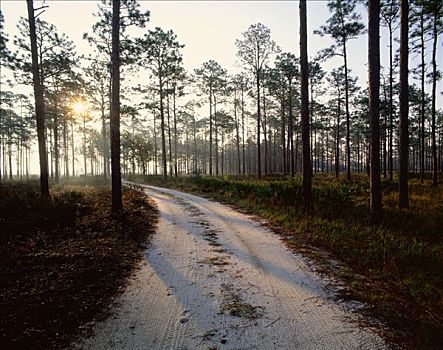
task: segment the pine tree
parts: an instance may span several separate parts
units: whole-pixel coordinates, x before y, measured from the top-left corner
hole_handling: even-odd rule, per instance
[[[144,38],[138,41],[138,48],[141,52],[141,64],[147,67],[158,80],[158,85],[157,89],[159,98],[159,103],[161,123],[162,156],[163,174],[165,179],[167,176],[167,162],[166,141],[165,104],[164,99],[168,92],[167,88],[177,67],[181,64],[182,58],[179,50],[185,46],[178,43],[176,35],[171,30],[166,32],[157,27],[149,32]],[[173,152],[170,147],[169,152]]]
[[[275,67],[281,72],[284,77],[286,81],[287,91],[287,95],[286,99],[288,106],[288,152],[290,153],[288,166],[292,177],[296,176],[295,175],[295,159],[296,161],[294,146],[294,118],[293,114],[294,104],[293,106],[294,95],[297,93],[294,89],[295,80],[300,78],[299,59],[294,55],[290,53],[283,53],[278,55],[275,63]]]
[[[320,58],[325,59],[330,58],[336,55],[343,57],[344,66],[345,88],[344,92],[345,96],[346,126],[346,144],[347,166],[347,179],[350,180],[351,176],[351,158],[350,135],[349,90],[348,67],[348,58],[347,45],[349,41],[364,33],[364,26],[360,21],[360,17],[355,11],[357,0],[333,0],[328,2],[328,7],[333,15],[327,20],[327,24],[323,26],[318,30],[314,32],[322,36],[331,35],[336,43],[330,47],[320,52]]]
[[[201,67],[195,70],[195,76],[198,88],[204,93],[208,95],[209,107],[209,175],[213,175],[213,149],[214,151],[213,137],[215,128],[214,123],[214,115],[216,111],[216,99],[221,86],[226,79],[227,71],[221,67],[219,63],[213,60],[208,61],[203,63]]]
[[[275,43],[271,38],[270,33],[270,29],[260,23],[249,26],[247,31],[243,33],[243,40],[236,40],[236,45],[238,49],[238,53],[237,54],[250,69],[255,79],[256,89],[257,115],[257,171],[258,177],[261,177],[261,158],[260,125],[261,119],[260,96],[261,80],[264,68],[271,55],[277,52],[277,47]]]
[[[392,180],[393,178],[393,154],[394,150],[393,141],[393,127],[394,123],[393,118],[394,113],[393,102],[394,69],[393,56],[393,34],[397,27],[398,19],[399,5],[398,0],[384,0],[381,5],[381,23],[388,28],[389,34],[389,113],[389,144],[388,151],[389,155],[388,159],[389,171],[389,179]]]

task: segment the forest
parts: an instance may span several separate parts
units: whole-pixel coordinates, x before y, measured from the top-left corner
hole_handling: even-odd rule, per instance
[[[79,348],[142,348],[107,324],[97,331],[94,323],[104,319],[115,295],[123,295],[132,278],[145,271],[136,269],[145,259],[155,275],[172,273],[146,252],[180,251],[162,236],[174,231],[167,222],[195,232],[179,220],[199,220],[202,229],[213,254],[198,262],[206,268],[228,273],[233,260],[244,263],[224,235],[241,235],[246,243],[253,235],[250,221],[222,226],[218,218],[252,214],[282,241],[282,247],[302,256],[322,281],[331,280],[338,299],[362,304],[363,324],[377,331],[362,336],[370,348],[438,349],[443,339],[443,192],[441,185],[443,166],[443,97],[441,65],[443,50],[443,4],[438,0],[324,0],[327,20],[312,32],[307,29],[312,17],[309,0],[297,0],[293,19],[297,24],[298,52],[286,51],[273,38],[272,28],[260,22],[245,23],[232,44],[238,69],[229,69],[214,59],[202,57],[200,66],[189,70],[184,53],[187,44],[171,28],[152,27],[149,3],[135,0],[97,0],[93,26],[89,28],[79,23],[77,29],[90,53],[79,52],[73,40],[45,18],[52,11],[53,1],[23,1],[16,33],[6,31],[7,11],[0,10],[0,227],[0,298],[4,315],[0,317],[1,344],[11,348],[63,348],[69,345]],[[236,334],[230,338],[206,328],[200,343],[193,343],[195,334],[187,328],[177,348],[260,348],[256,340],[270,335],[288,314],[270,309],[258,305],[264,300],[246,303],[248,287],[237,293],[221,283],[221,312],[233,317]],[[291,347],[290,328],[281,344],[262,342],[263,348],[324,348],[328,343],[335,349],[361,347],[357,339],[334,337]],[[366,38],[365,62],[358,62],[366,76],[353,72],[358,55],[352,45]],[[192,308],[192,296],[177,291],[178,300]],[[185,316],[177,322],[188,325],[207,316]],[[232,209],[230,213],[205,201],[207,197]],[[287,278],[265,265],[266,273],[279,280]],[[251,321],[241,332],[235,317]],[[259,237],[247,254],[259,254]],[[324,46],[313,55],[309,48],[319,42]],[[119,334],[115,344],[111,346],[105,340]],[[172,276],[165,284],[180,285]],[[161,339],[160,348],[174,348]],[[137,335],[154,339],[150,332]],[[272,264],[286,266],[288,259]],[[243,286],[232,277],[232,286]],[[173,260],[164,262],[178,269]],[[260,281],[250,279],[251,287]]]

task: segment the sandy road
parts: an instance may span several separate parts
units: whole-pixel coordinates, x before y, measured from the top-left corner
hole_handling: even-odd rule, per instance
[[[387,345],[371,330],[359,327],[354,314],[331,299],[320,278],[312,273],[302,258],[295,255],[285,248],[278,236],[249,217],[221,204],[199,197],[172,190],[146,186],[145,191],[157,202],[160,213],[157,233],[153,238],[151,247],[146,251],[141,267],[135,274],[126,290],[119,299],[115,314],[103,322],[96,325],[93,336],[81,344],[82,349],[382,349]]]

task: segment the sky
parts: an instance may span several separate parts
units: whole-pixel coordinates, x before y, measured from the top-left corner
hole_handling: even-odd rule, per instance
[[[180,43],[185,45],[183,52],[185,68],[192,71],[208,59],[214,59],[231,73],[242,70],[236,54],[235,40],[241,38],[241,34],[252,24],[260,22],[270,28],[272,38],[280,47],[282,51],[291,52],[298,55],[299,49],[298,34],[299,30],[298,1],[273,1],[139,1],[143,10],[150,10],[151,17],[146,30],[160,27],[166,30],[171,29],[176,33]],[[75,1],[47,0],[49,7],[40,17],[51,23],[73,40],[79,53],[91,53],[91,48],[82,37],[83,33],[90,31],[96,20],[93,15],[97,10],[98,1]],[[325,23],[330,16],[327,6],[327,1],[311,0],[308,4],[308,48],[310,59],[314,58],[319,50],[329,46],[332,42],[331,38],[314,35],[313,31]],[[359,85],[364,86],[367,81],[367,36],[363,35],[349,43],[349,65],[354,75],[359,76]],[[20,16],[26,16],[26,1],[1,0],[1,8],[5,18],[5,30],[11,39],[17,34],[16,25]],[[388,53],[387,46],[387,31],[382,29],[381,55],[382,65],[387,66]],[[322,63],[325,70],[330,70],[342,64],[340,56]],[[365,26],[367,22],[366,9],[361,4],[356,7]],[[441,61],[443,54],[442,39],[437,53]],[[443,108],[443,99],[439,96],[438,106]],[[441,82],[438,91],[442,90]],[[35,1],[37,6],[41,1]]]
[[[178,42],[185,45],[183,52],[184,67],[191,72],[204,62],[213,59],[230,73],[240,72],[241,68],[236,53],[235,39],[240,39],[250,25],[260,22],[271,29],[271,37],[284,52],[291,52],[298,56],[299,50],[299,18],[297,1],[277,1],[139,1],[143,10],[150,10],[151,18],[145,31],[159,27],[165,30],[172,29],[177,35]],[[88,43],[82,39],[83,33],[91,31],[93,25],[97,20],[93,15],[97,10],[98,1],[87,0],[81,1],[47,0],[48,9],[41,15],[42,19],[55,25],[61,33],[65,33],[75,44],[79,54],[89,54],[92,50]],[[307,8],[308,20],[308,54],[312,60],[320,50],[334,43],[330,38],[314,35],[313,31],[323,25],[330,16],[327,6],[327,1],[315,0],[308,0]],[[367,36],[363,35],[349,42],[348,48],[349,58],[349,67],[354,75],[358,76],[358,85],[365,87],[367,80]],[[5,20],[5,30],[11,42],[18,33],[16,26],[20,16],[27,16],[25,0],[2,0],[0,4]],[[381,64],[388,67],[388,38],[386,29],[381,29]],[[342,64],[342,57],[336,57],[321,64],[327,72]],[[359,3],[357,9],[363,23],[367,26],[367,10]],[[443,108],[442,82],[438,82],[437,108]],[[443,61],[443,38],[439,38],[438,53],[438,63]],[[410,55],[410,69],[417,64],[418,55]],[[14,92],[30,92],[30,87],[15,87]],[[35,0],[35,8],[42,2]],[[431,86],[427,85],[427,92],[431,93]]]

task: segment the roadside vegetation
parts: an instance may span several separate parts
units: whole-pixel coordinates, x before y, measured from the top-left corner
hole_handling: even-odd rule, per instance
[[[371,225],[368,195],[370,185],[366,176],[356,176],[349,182],[343,178],[336,180],[333,175],[315,176],[313,184],[313,198],[314,208],[311,216],[304,215],[302,209],[302,186],[300,178],[272,177],[261,180],[251,177],[230,176],[218,177],[182,177],[165,179],[154,176],[134,176],[131,180],[202,194],[237,206],[267,219],[283,237],[287,245],[316,259],[327,269],[327,262],[321,251],[325,251],[343,264],[342,268],[333,271],[349,286],[340,296],[366,302],[370,307],[369,313],[382,319],[396,331],[389,336],[396,342],[402,343],[412,348],[436,348],[443,343],[443,245],[442,237],[443,217],[443,189],[432,187],[428,181],[423,184],[417,179],[410,180],[410,208],[398,210],[396,181],[382,180],[384,219],[380,225]],[[321,248],[319,252],[309,247]]]
[[[93,324],[94,320],[106,315],[106,309],[140,259],[144,247],[156,221],[156,209],[143,193],[135,188],[125,188],[123,195],[124,212],[121,220],[114,219],[109,210],[111,195],[109,185],[101,180],[72,180],[68,183],[51,187],[51,198],[40,197],[38,181],[2,183],[0,187],[0,221],[1,229],[0,282],[0,343],[2,349],[38,349],[61,348],[67,345],[81,333],[85,334]]]

